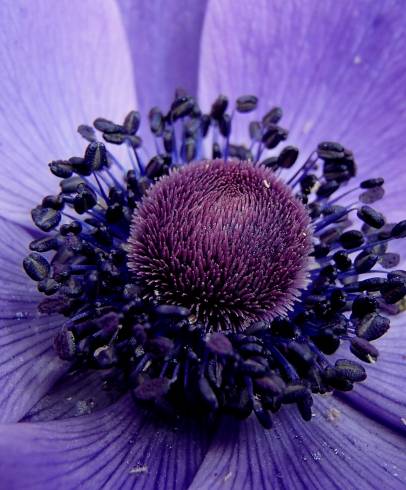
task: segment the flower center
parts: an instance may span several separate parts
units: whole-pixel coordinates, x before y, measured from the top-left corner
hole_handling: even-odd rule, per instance
[[[107,144],[100,142],[93,127],[81,125],[77,130],[89,143],[83,156],[50,162],[50,171],[61,179],[59,194],[45,197],[32,212],[33,221],[44,235],[30,244],[31,253],[22,261],[26,272],[38,285],[38,290],[47,296],[37,307],[42,314],[62,313],[66,318],[54,341],[56,354],[72,363],[72,369],[107,369],[107,382],[120,390],[130,390],[136,399],[178,411],[229,412],[245,418],[253,411],[266,429],[272,426],[271,414],[285,404],[295,403],[304,420],[311,420],[312,394],[350,390],[367,376],[363,366],[351,359],[328,359],[341,346],[364,363],[375,362],[379,354],[372,342],[387,332],[390,323],[388,316],[405,310],[406,271],[393,270],[401,258],[387,249],[391,241],[406,238],[406,220],[392,225],[370,205],[384,196],[383,178],[370,178],[347,190],[342,190],[357,173],[353,153],[336,142],[323,142],[296,169],[292,168],[299,156],[298,148],[286,146],[276,155],[276,146],[287,138],[287,131],[278,125],[283,111],[276,107],[248,125],[250,146],[233,144],[232,121],[257,109],[256,96],[240,96],[229,115],[227,98],[219,95],[208,114],[203,114],[194,98],[179,91],[167,114],[154,107],[149,114],[149,125],[159,153],[145,163],[142,139],[138,135],[140,114],[131,110],[121,125],[100,117],[93,122]],[[126,145],[130,154],[128,166],[114,158],[107,145]],[[205,159],[203,141],[212,141],[211,160]],[[350,198],[359,191],[358,201]]]
[[[207,330],[242,330],[254,321],[269,320],[286,313],[304,282],[305,272],[311,245],[308,228],[310,220],[308,213],[301,202],[296,199],[289,188],[275,177],[272,171],[248,162],[216,160],[194,163],[174,171],[154,185],[136,212],[132,224],[129,254],[129,266],[141,284],[145,295],[161,302],[181,305],[189,309]]]

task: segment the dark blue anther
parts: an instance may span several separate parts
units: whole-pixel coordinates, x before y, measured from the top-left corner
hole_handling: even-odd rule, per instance
[[[365,339],[357,337],[351,338],[350,349],[351,351],[356,357],[365,362],[372,363],[376,361],[378,357],[379,353],[377,349],[368,341]]]
[[[23,262],[23,266],[25,271],[30,278],[35,281],[40,281],[46,278],[50,271],[50,266],[48,262],[45,257],[38,253],[34,252],[24,258]]]
[[[61,220],[61,215],[60,211],[46,207],[38,206],[31,211],[31,215],[34,222],[37,227],[46,232],[50,231],[58,226]]]
[[[126,132],[124,127],[120,125],[116,124],[111,121],[104,118],[98,118],[94,120],[93,124],[96,129],[103,133],[109,134],[118,133],[124,133]]]
[[[131,135],[135,135],[140,127],[140,123],[141,117],[139,112],[133,110],[128,113],[124,120],[123,127],[124,127],[127,134]]]
[[[222,118],[226,111],[228,106],[228,98],[222,95],[220,95],[212,105],[210,114],[212,118],[218,121]]]
[[[292,167],[295,163],[299,154],[299,151],[297,147],[291,146],[287,146],[282,150],[277,159],[277,165],[282,168],[288,169]]]
[[[60,178],[67,178],[71,177],[73,172],[72,167],[72,165],[67,161],[60,160],[56,161],[52,161],[49,165],[50,171],[56,176]]]
[[[383,227],[385,223],[384,216],[379,212],[369,206],[365,205],[358,209],[357,214],[358,218],[368,225],[374,228],[379,229]]]
[[[328,142],[323,142],[318,145],[317,149],[317,153],[320,158],[328,160],[333,159],[340,159],[344,157],[344,148],[341,144],[334,142],[330,142],[326,141]]]
[[[258,100],[258,98],[254,95],[243,95],[245,96],[240,96],[236,101],[236,110],[241,113],[247,113],[251,112],[257,108]]]
[[[262,119],[262,123],[264,126],[268,126],[270,124],[278,124],[281,119],[282,119],[283,113],[282,109],[279,107],[275,107],[265,114],[265,115]]]

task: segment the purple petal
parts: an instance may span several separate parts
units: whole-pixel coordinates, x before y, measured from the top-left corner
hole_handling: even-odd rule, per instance
[[[400,489],[406,480],[404,460],[404,439],[370,420],[351,408],[330,397],[324,399],[320,397],[313,410],[315,414],[311,422],[302,422],[294,407],[286,407],[285,411],[275,418],[275,427],[269,431],[265,431],[253,417],[242,423],[230,420],[224,422],[209,448],[206,456],[189,490],[206,489],[212,490],[229,488],[235,490],[264,488],[306,490],[310,488],[316,490],[352,488],[363,490],[378,488]]]
[[[406,175],[399,167],[406,158],[404,139],[406,128],[406,60],[404,53],[406,42],[406,12],[403,1],[372,2],[355,0],[343,2],[306,0],[301,2],[286,0],[243,2],[226,1],[209,3],[203,33],[199,88],[201,101],[207,109],[218,93],[225,93],[233,99],[242,94],[253,93],[260,97],[261,115],[273,105],[283,106],[285,116],[281,123],[291,130],[290,142],[300,145],[305,159],[319,141],[327,139],[339,140],[355,152],[360,168],[360,177],[383,174],[390,183],[391,199],[385,203],[395,208],[402,196]],[[234,120],[239,139],[247,138],[241,131],[242,123],[246,124],[247,119],[239,115]]]
[[[61,378],[51,389],[25,416],[23,422],[39,422],[63,419],[86,415],[87,414],[104,408],[117,401],[122,393],[114,385],[106,383],[106,379],[109,373],[103,370],[86,370],[83,372],[77,371],[69,373]]]
[[[67,368],[67,364],[55,356],[52,345],[53,337],[63,320],[58,316],[40,316],[37,312],[37,305],[41,298],[32,282],[25,274],[21,267],[22,258],[26,252],[29,239],[28,235],[20,227],[0,221],[0,248],[1,252],[0,261],[0,421],[6,422],[19,421],[26,413],[48,390]]]
[[[356,386],[353,392],[341,394],[340,398],[354,407],[380,422],[396,430],[406,432],[406,381],[404,376],[406,343],[405,317],[399,316],[391,320],[391,328],[387,334],[375,344],[379,348],[380,356],[376,364],[368,366],[367,370],[368,376],[366,381]]]
[[[90,0],[62,0],[56,3],[44,0],[22,1],[6,0],[1,4],[0,25],[0,62],[2,69],[0,84],[0,117],[1,137],[0,156],[2,164],[0,189],[1,215],[22,223],[29,222],[29,210],[41,197],[57,190],[57,181],[50,174],[47,163],[53,159],[63,159],[82,154],[85,145],[83,140],[76,132],[78,125],[83,123],[90,124],[98,115],[121,121],[129,110],[135,108],[132,67],[130,56],[118,9],[114,2],[94,2]]]
[[[136,488],[149,489],[186,489],[202,461],[208,442],[208,430],[204,427],[197,427],[187,421],[168,422],[156,421],[153,416],[135,406],[132,398],[128,396],[107,409],[77,418],[45,423],[25,423],[5,425],[0,426],[0,471],[4,488],[57,489],[95,488],[122,489]]]
[[[141,2],[134,2],[130,0],[118,0],[122,12],[124,25],[127,32],[135,66],[137,70],[136,87],[141,110],[144,115],[153,106],[160,106],[164,111],[172,99],[176,88],[181,87],[195,95],[197,91],[197,86],[201,33],[207,0],[176,0]]]

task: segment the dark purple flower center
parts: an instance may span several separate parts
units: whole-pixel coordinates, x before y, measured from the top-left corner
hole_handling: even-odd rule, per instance
[[[143,286],[144,294],[160,302],[181,305],[189,309],[207,330],[240,330],[259,320],[270,320],[287,312],[303,284],[311,246],[308,212],[286,185],[276,178],[272,171],[248,162],[216,160],[194,163],[174,171],[152,187],[134,215],[129,243],[129,266]]]
[[[38,305],[41,313],[60,313],[67,317],[53,344],[58,355],[72,363],[72,369],[100,369],[106,371],[106,383],[120,393],[129,389],[137,400],[182,412],[230,412],[245,418],[253,411],[266,429],[272,426],[271,414],[285,404],[295,403],[304,420],[311,420],[312,394],[350,390],[367,377],[363,366],[351,359],[330,360],[341,344],[362,362],[371,363],[379,357],[373,342],[387,332],[390,322],[388,316],[403,311],[406,292],[406,271],[394,270],[401,258],[387,249],[391,241],[406,238],[406,221],[387,223],[385,217],[370,205],[384,196],[383,178],[369,178],[349,190],[344,188],[357,173],[353,153],[336,142],[323,142],[294,169],[300,151],[291,145],[276,153],[275,147],[287,138],[287,131],[279,125],[283,111],[276,107],[248,125],[250,146],[233,143],[233,120],[257,109],[257,98],[251,95],[238,98],[230,114],[228,98],[219,95],[208,114],[203,114],[195,99],[180,91],[166,114],[154,107],[147,118],[159,153],[144,163],[139,112],[131,111],[121,125],[99,117],[93,124],[108,145],[99,140],[93,127],[80,125],[78,131],[89,143],[83,156],[50,162],[50,171],[61,179],[59,194],[45,197],[32,212],[33,221],[44,235],[30,243],[31,253],[23,260],[24,269],[47,297]],[[119,162],[107,148],[111,144],[128,146],[129,165]],[[205,159],[204,149],[209,138],[212,148],[210,159]],[[358,201],[344,200],[358,192]]]

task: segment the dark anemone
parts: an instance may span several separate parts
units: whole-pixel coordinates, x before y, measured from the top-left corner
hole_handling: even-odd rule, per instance
[[[140,114],[131,110],[121,125],[99,117],[93,124],[106,143],[128,147],[130,169],[116,159],[91,126],[80,125],[79,132],[89,143],[83,156],[50,162],[50,171],[61,179],[59,194],[47,196],[32,212],[33,221],[44,234],[30,244],[31,253],[24,259],[24,269],[46,297],[39,305],[40,313],[61,313],[67,318],[54,343],[58,356],[72,363],[72,369],[105,369],[107,383],[132,391],[137,400],[177,412],[231,413],[246,418],[253,410],[264,427],[272,427],[271,414],[285,404],[296,404],[305,421],[311,418],[312,395],[336,390],[347,391],[367,377],[362,363],[374,362],[379,354],[372,342],[388,331],[389,315],[402,311],[406,292],[406,272],[396,269],[400,256],[387,250],[391,241],[406,237],[406,221],[390,223],[370,205],[384,196],[383,179],[373,177],[347,190],[347,184],[357,174],[353,153],[337,142],[322,142],[306,160],[294,167],[299,156],[298,148],[286,145],[279,153],[275,148],[289,135],[280,125],[282,110],[276,107],[248,125],[250,147],[232,142],[233,120],[257,109],[256,96],[240,96],[230,115],[228,98],[220,95],[207,115],[202,112],[194,98],[179,90],[168,112],[153,107],[147,118],[158,152],[148,162],[139,132]],[[211,140],[211,159],[205,159],[203,147]],[[334,355],[342,344],[350,358]],[[348,205],[349,196],[358,195],[358,199]]]

